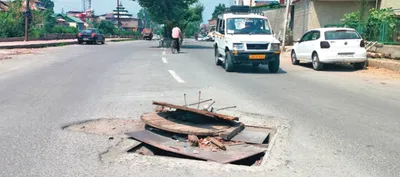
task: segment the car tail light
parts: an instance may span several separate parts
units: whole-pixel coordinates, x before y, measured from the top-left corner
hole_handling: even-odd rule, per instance
[[[78,37],[81,37],[81,33],[78,33]]]
[[[361,40],[360,45],[360,47],[365,47],[365,41],[363,40]]]
[[[326,48],[330,48],[330,46],[329,42],[325,41],[321,41],[320,43],[320,47],[323,49]]]
[[[90,36],[95,37],[96,35],[96,33],[92,33],[92,35]]]

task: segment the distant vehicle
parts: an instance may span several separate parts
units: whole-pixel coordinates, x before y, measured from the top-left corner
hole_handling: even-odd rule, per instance
[[[262,12],[255,12],[248,6],[232,6],[228,11],[218,17],[216,29],[214,46],[215,64],[218,65],[223,65],[226,71],[230,72],[234,71],[235,67],[242,64],[252,64],[254,68],[262,64],[268,65],[269,71],[272,73],[277,73],[280,67],[280,42],[273,35],[271,26],[267,17],[263,16]]]
[[[142,30],[142,33],[143,39],[148,40],[152,40],[153,36],[153,34],[152,29],[148,28],[146,28]]]
[[[79,32],[78,35],[77,40],[78,38],[78,43],[81,44],[84,42],[88,43],[89,44],[99,44],[97,43],[105,44],[105,36],[102,34],[96,29],[87,29]]]
[[[156,40],[160,40],[161,38],[161,36],[156,34],[156,35],[153,36],[153,39]]]
[[[302,36],[294,46],[291,52],[291,59],[293,64],[296,65],[301,61],[312,63],[314,70],[322,70],[325,63],[343,63],[352,64],[355,69],[364,69],[367,59],[367,54],[364,41],[360,35],[356,30],[349,28],[320,28],[318,29],[314,29],[309,31]]]

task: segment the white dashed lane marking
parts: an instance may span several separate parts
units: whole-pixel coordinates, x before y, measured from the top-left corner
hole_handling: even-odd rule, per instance
[[[162,57],[163,64],[164,62],[165,64],[168,63],[167,59],[164,57]]]
[[[176,81],[177,79],[177,82],[181,83],[185,83],[185,81],[180,78],[173,70],[168,70],[169,72]]]

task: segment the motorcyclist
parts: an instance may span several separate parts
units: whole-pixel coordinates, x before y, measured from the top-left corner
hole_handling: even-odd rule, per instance
[[[182,40],[182,34],[180,28],[176,26],[176,28],[175,26],[172,30],[172,41],[173,39],[176,43],[176,47],[178,52],[180,52],[180,47]]]

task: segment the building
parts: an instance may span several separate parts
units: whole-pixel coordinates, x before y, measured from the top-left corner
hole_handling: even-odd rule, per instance
[[[84,22],[78,18],[73,16],[70,16],[63,14],[56,13],[51,16],[57,19],[57,25],[66,26],[74,27],[78,29],[79,30],[83,30],[85,26],[84,27]]]
[[[300,38],[305,32],[311,29],[323,27],[326,25],[335,24],[339,24],[345,13],[346,14],[358,11],[361,9],[361,3],[357,0],[293,0],[293,19],[293,37],[295,40]],[[365,15],[366,17],[368,14],[368,9],[373,8],[377,5],[375,1],[367,1]]]
[[[128,10],[126,10],[124,6],[122,4],[122,3],[114,10],[113,11],[113,15],[116,20],[118,17],[118,9],[119,11],[119,18],[122,19],[127,19],[132,18],[133,15],[131,14],[129,14]]]
[[[116,26],[118,26],[118,14],[119,12],[119,16],[120,26],[121,28],[130,31],[139,31],[142,29],[139,29],[139,19],[135,18],[133,18],[133,15],[128,12],[122,4],[119,4],[114,11],[113,9],[112,15],[111,17],[107,15],[105,17],[106,19],[111,21]]]
[[[361,3],[357,0],[293,0],[293,19],[294,17],[293,26],[293,38],[298,39],[307,31],[314,28],[318,28],[323,27],[327,25],[334,24],[340,24],[345,14],[360,11],[361,7]],[[366,17],[369,13],[369,9],[374,8],[386,8],[390,7],[393,8],[395,13],[400,17],[400,0],[367,0],[366,8],[364,16]]]
[[[39,0],[37,0],[31,1],[33,0],[29,1],[31,2],[29,6],[30,6],[30,10],[40,10],[42,11],[46,9]],[[2,0],[4,1],[0,1],[0,12],[3,11],[7,11],[9,7],[10,3],[10,1],[6,1]],[[23,1],[21,6],[20,9],[21,12],[25,12],[26,10],[26,1]]]

